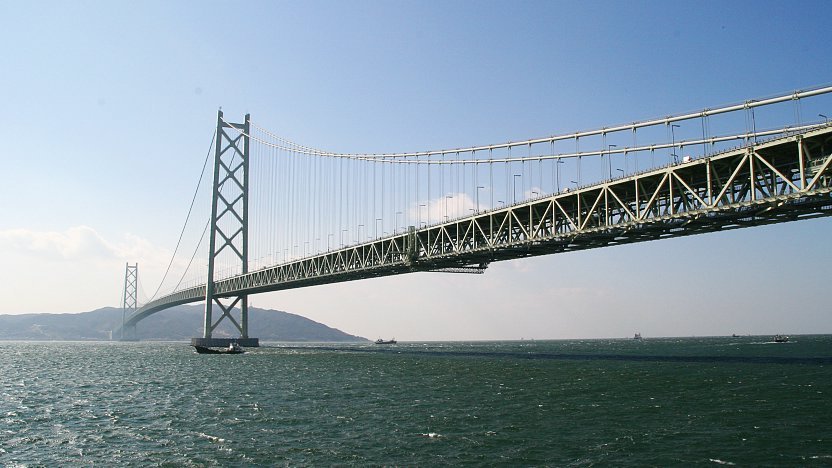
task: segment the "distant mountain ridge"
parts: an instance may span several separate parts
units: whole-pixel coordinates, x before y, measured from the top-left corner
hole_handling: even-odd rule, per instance
[[[58,341],[91,340],[109,340],[111,332],[120,328],[122,321],[122,309],[108,307],[88,312],[73,314],[40,314],[0,315],[0,340],[54,340]],[[281,311],[249,307],[249,335],[265,341],[320,342],[352,342],[369,341],[362,337],[351,335],[298,315]],[[202,325],[204,306],[182,305],[155,314],[141,321],[136,328],[139,340],[160,341],[188,341],[192,338],[202,336]],[[226,319],[212,334],[216,337],[235,337],[240,335]]]

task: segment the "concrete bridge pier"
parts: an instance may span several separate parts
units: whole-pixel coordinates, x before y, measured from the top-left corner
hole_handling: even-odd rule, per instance
[[[121,335],[119,341],[138,341],[136,326],[134,325],[127,325],[122,327],[121,331]]]

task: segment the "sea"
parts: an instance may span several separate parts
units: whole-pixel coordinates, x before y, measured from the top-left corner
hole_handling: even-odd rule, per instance
[[[788,343],[774,343],[771,336],[488,342],[447,342],[376,344],[268,344],[241,355],[198,355],[184,342],[0,342],[0,465],[5,466],[439,466],[832,466],[832,335],[792,336]]]

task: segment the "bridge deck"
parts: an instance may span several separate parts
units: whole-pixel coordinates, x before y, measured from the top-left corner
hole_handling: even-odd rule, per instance
[[[714,155],[548,196],[422,228],[302,259],[215,281],[216,296],[227,297],[414,272],[475,266],[484,267],[490,262],[753,226],[832,215],[832,128],[827,125]],[[130,326],[153,313],[177,305],[205,300],[205,284],[164,296],[137,310],[125,324]]]

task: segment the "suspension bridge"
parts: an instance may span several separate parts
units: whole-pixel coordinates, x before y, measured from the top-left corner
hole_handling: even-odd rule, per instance
[[[191,259],[182,263],[183,274],[164,294],[157,293],[140,307],[137,300],[138,265],[126,266],[123,326],[113,334],[127,340],[136,336],[136,324],[152,314],[177,305],[205,301],[203,334],[192,343],[220,347],[232,339],[213,336],[220,322],[229,321],[241,336],[233,339],[246,346],[257,346],[257,339],[248,335],[248,297],[258,293],[416,272],[483,273],[491,262],[827,216],[832,215],[832,128],[826,115],[832,106],[832,87],[820,87],[693,112],[592,130],[507,143],[434,151],[376,154],[332,152],[300,145],[253,123],[247,114],[242,122],[230,122],[218,111],[216,131],[203,168],[203,175],[213,153],[211,208]],[[194,209],[202,175],[188,217]]]

